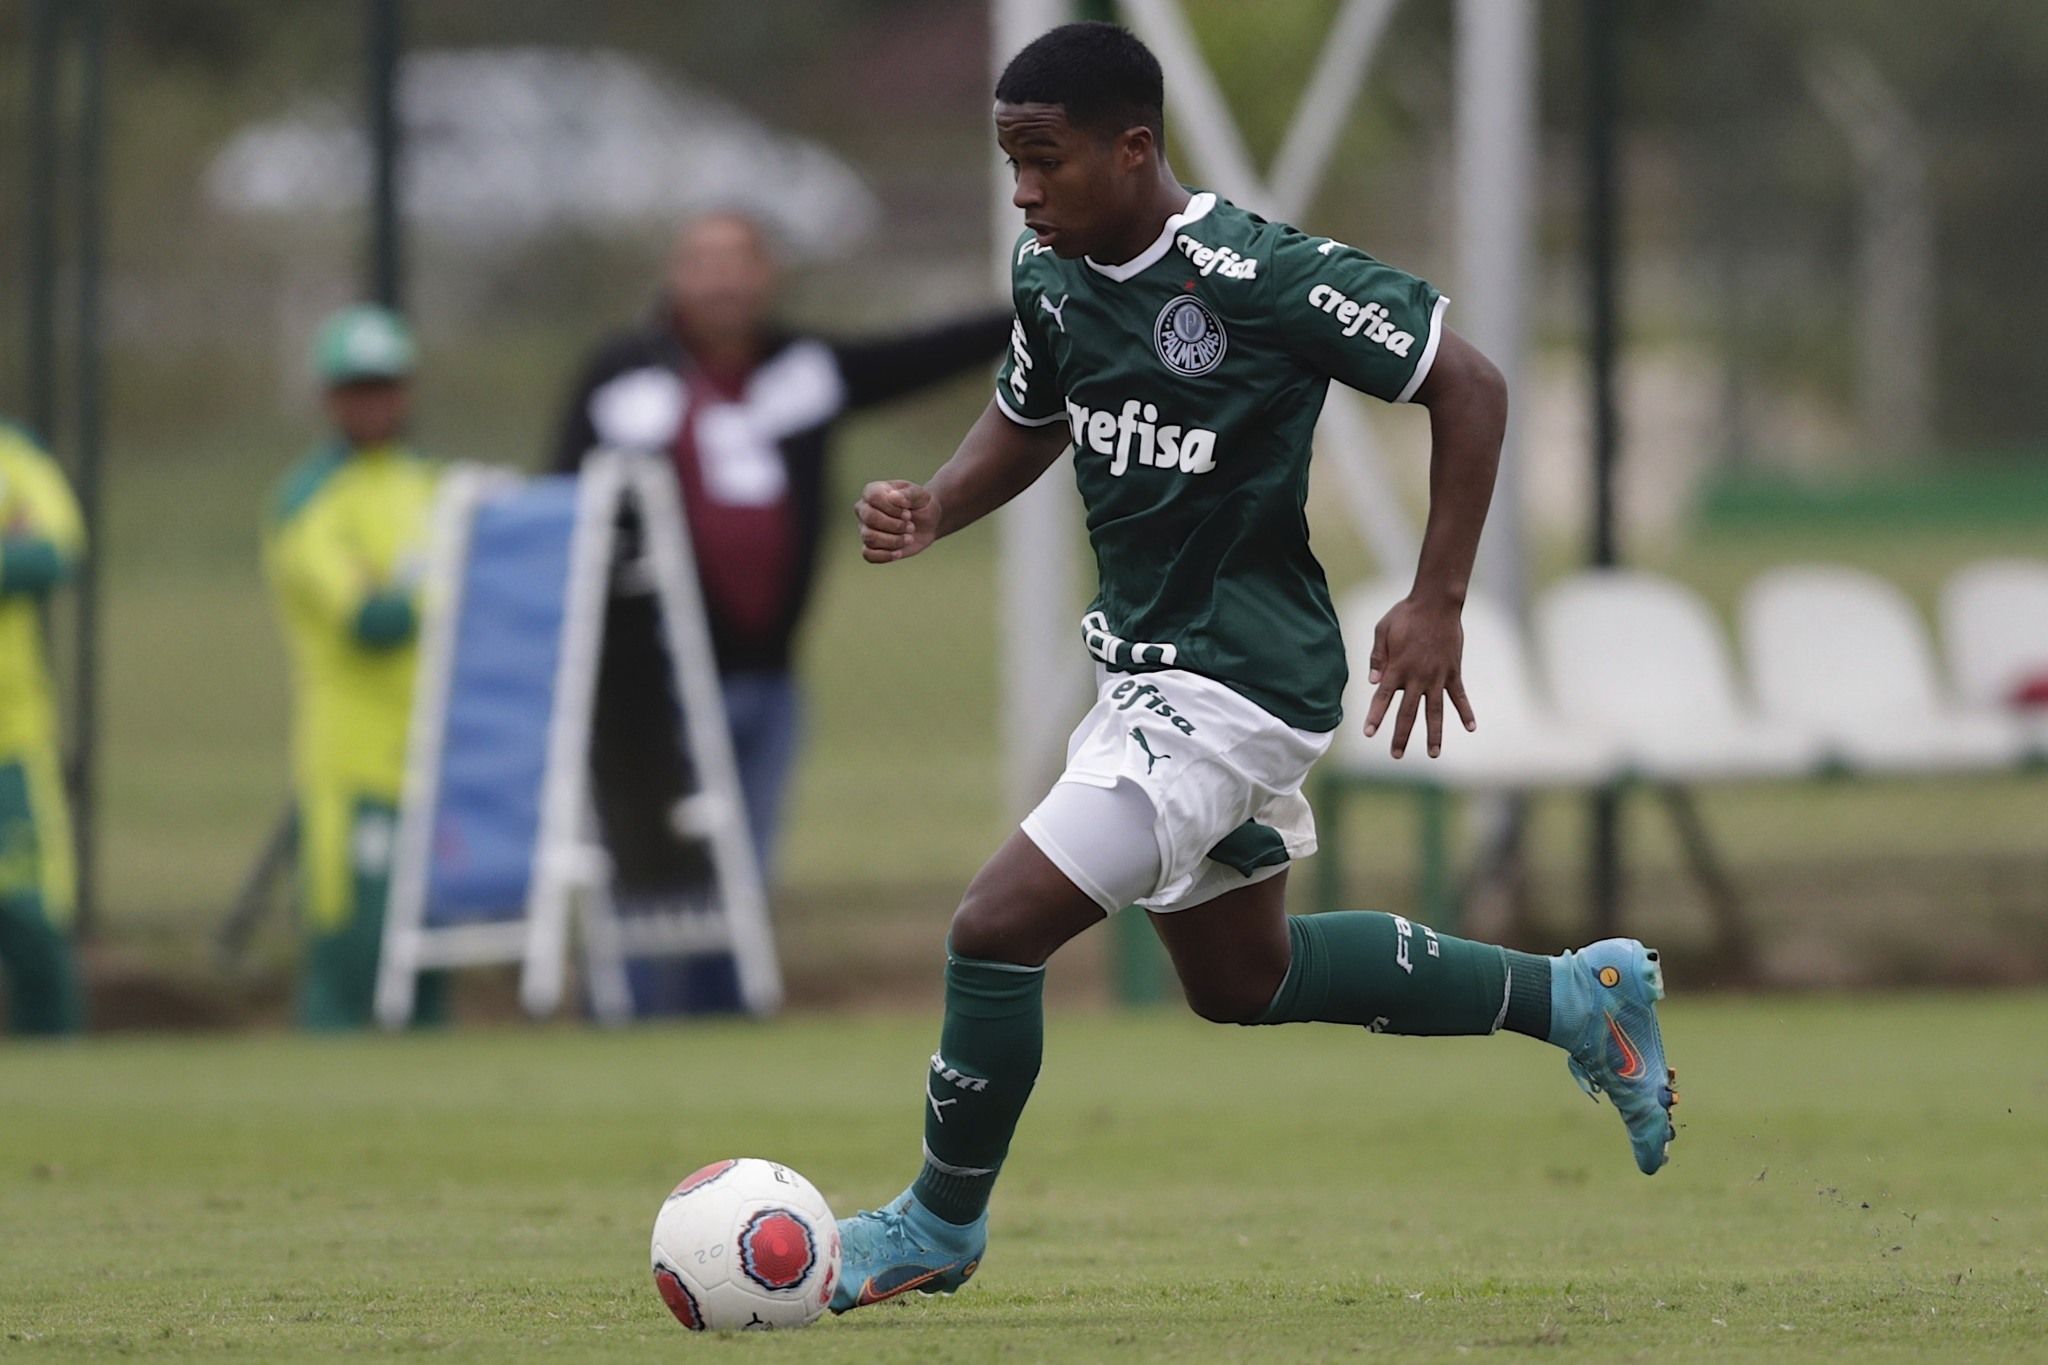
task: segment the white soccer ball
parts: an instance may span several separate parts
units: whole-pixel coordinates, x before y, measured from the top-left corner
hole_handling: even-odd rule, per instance
[[[809,1181],[792,1169],[764,1159],[742,1158],[714,1162],[688,1175],[663,1202],[653,1228],[651,1255],[655,1286],[674,1316],[690,1331],[792,1328],[807,1325],[825,1312],[841,1270],[841,1247],[837,1223],[826,1201]]]

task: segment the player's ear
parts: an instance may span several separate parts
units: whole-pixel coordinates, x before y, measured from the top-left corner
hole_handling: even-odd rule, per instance
[[[1146,125],[1140,124],[1125,130],[1117,135],[1115,143],[1118,166],[1127,172],[1139,169],[1154,155],[1155,141],[1152,130]]]

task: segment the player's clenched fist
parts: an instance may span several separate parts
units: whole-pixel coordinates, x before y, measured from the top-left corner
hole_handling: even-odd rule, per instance
[[[924,486],[902,479],[868,483],[854,507],[860,525],[863,557],[870,563],[885,563],[910,557],[928,547],[937,538],[941,506],[933,493]]]

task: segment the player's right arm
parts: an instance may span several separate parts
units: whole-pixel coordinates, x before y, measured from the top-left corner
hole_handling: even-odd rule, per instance
[[[1023,492],[1057,459],[1069,442],[1065,424],[1023,425],[1005,413],[998,400],[992,400],[951,457],[925,485],[903,480],[877,481],[866,485],[854,509],[861,528],[863,557],[870,563],[886,563],[916,555],[941,538],[976,522]]]

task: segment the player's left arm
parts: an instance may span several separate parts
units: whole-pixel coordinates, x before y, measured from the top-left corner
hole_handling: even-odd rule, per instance
[[[1280,227],[1271,249],[1272,308],[1292,352],[1306,368],[1390,403],[1417,402],[1429,408],[1432,434],[1431,497],[1420,560],[1411,593],[1377,625],[1368,674],[1377,687],[1370,703],[1364,733],[1374,736],[1398,693],[1401,697],[1390,748],[1397,759],[1406,748],[1419,710],[1426,717],[1428,753],[1440,754],[1446,694],[1469,730],[1477,724],[1462,683],[1462,608],[1491,496],[1505,424],[1508,398],[1498,368],[1443,323],[1448,299],[1428,283],[1343,243]]]
[[[1499,371],[1483,354],[1449,328],[1441,328],[1433,361],[1412,398],[1429,409],[1432,440],[1429,511],[1412,591],[1377,624],[1369,665],[1369,681],[1377,685],[1366,718],[1365,735],[1374,736],[1398,692],[1402,697],[1390,742],[1396,759],[1404,754],[1420,707],[1426,717],[1427,751],[1433,758],[1441,752],[1444,702],[1447,695],[1469,732],[1477,720],[1462,683],[1462,611],[1494,485],[1508,409],[1507,386]]]

